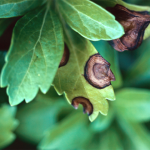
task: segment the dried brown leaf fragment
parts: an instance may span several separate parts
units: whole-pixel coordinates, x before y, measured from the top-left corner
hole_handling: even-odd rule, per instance
[[[90,101],[86,98],[82,97],[77,97],[73,99],[72,102],[72,106],[76,109],[77,109],[79,104],[81,104],[83,107],[83,112],[88,114],[90,116],[93,112],[93,106]]]
[[[121,5],[118,4],[113,7],[110,7],[106,8],[107,10],[115,16],[117,21],[124,27],[125,34],[120,38],[115,40],[109,41],[110,45],[116,50],[121,52],[127,50],[134,50],[138,48],[141,44],[142,43],[145,30],[149,24],[150,22],[150,16],[147,11],[141,12],[132,11],[128,9]]]

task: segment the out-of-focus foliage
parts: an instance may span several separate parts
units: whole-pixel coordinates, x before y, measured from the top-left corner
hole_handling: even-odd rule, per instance
[[[71,106],[67,104],[66,95],[62,90],[61,95],[58,95],[52,86],[49,91],[45,94],[39,91],[37,95],[32,102],[26,104],[24,102],[15,107],[11,107],[8,103],[8,99],[6,89],[0,88],[0,149],[12,149],[18,149],[11,147],[11,144],[16,138],[34,145],[34,147],[41,150],[48,149],[55,149],[96,150],[150,150],[150,48],[149,27],[145,33],[145,40],[139,48],[134,51],[120,53],[111,48],[107,41],[103,41],[91,42],[97,50],[111,65],[110,67],[116,78],[116,81],[112,82],[112,85],[116,94],[116,101],[109,103],[108,116],[99,115],[93,123],[89,122],[86,115],[81,113],[83,108],[80,105],[77,111]],[[82,3],[81,7],[75,4],[75,0],[60,0],[58,7],[65,17],[69,25],[76,31],[87,38],[106,38],[106,36],[100,35],[86,34],[91,30],[93,34],[97,32],[98,27],[93,28],[93,23],[97,22],[99,26],[101,22],[93,17],[91,12],[94,7],[93,13],[98,9],[102,12],[107,12],[101,7],[113,6],[118,3],[123,5],[133,10],[142,11],[150,10],[150,0],[127,0],[124,2],[120,0],[92,0],[101,6],[99,7],[87,0],[82,1],[77,1],[77,3]],[[22,0],[12,0],[12,4],[6,6],[4,2],[8,2],[3,0],[0,3],[0,8],[7,8],[6,11],[12,8],[10,12],[5,14],[0,13],[5,17],[22,15],[37,6],[33,5],[29,9],[25,10],[30,1]],[[2,35],[13,19],[5,18],[0,20],[0,35]],[[54,24],[50,24],[50,20],[48,20],[48,24],[46,24],[45,28],[54,27],[53,31],[48,32],[46,29],[44,33],[50,35],[47,37],[55,39],[55,34],[58,30]],[[71,42],[70,46],[72,50],[77,49],[78,54],[83,52],[82,47],[80,48],[80,42],[74,44]],[[24,15],[24,19],[31,20],[27,23],[34,29],[37,29],[34,23],[29,14]],[[4,65],[4,58],[7,52],[0,52],[0,71]],[[90,42],[85,46],[87,51],[80,55],[80,60],[84,60],[83,55],[87,55],[89,48],[94,49]],[[23,28],[26,23],[20,21],[20,30],[24,33],[23,36],[27,36],[28,32]],[[68,78],[63,74],[61,76],[65,78],[64,85],[70,76],[75,76],[76,71],[71,72]],[[36,33],[43,33],[38,30],[29,37],[33,40]],[[88,2],[89,6],[85,7],[88,9],[83,9],[83,2]],[[75,21],[79,19],[79,17],[82,17],[80,24],[75,25]],[[69,15],[67,13],[68,6],[70,1],[74,2],[68,11]],[[87,16],[82,16],[82,13],[87,10],[88,12]],[[43,43],[47,45],[47,39],[43,38]],[[15,77],[20,78],[18,69]],[[114,18],[108,13],[107,15],[114,21]],[[88,18],[88,22],[81,22],[86,18]],[[79,35],[75,39],[76,41],[80,41]],[[24,43],[24,49],[30,43]],[[50,82],[51,78],[47,78],[46,83]],[[18,33],[17,24],[14,31]],[[14,6],[13,2],[19,2],[20,2],[19,6],[17,3]],[[72,16],[76,11],[79,15]],[[59,56],[62,56],[62,52],[60,48],[60,52]],[[57,38],[63,38],[62,34]],[[22,66],[26,65],[24,60]],[[79,89],[82,91],[85,86]],[[35,14],[37,20],[43,18],[38,18]],[[44,25],[44,21],[39,25]],[[26,91],[21,91],[20,95]],[[88,91],[92,94],[93,90]],[[55,45],[57,48],[57,39]],[[59,66],[59,60],[56,65]],[[11,49],[14,47],[13,42]],[[35,83],[38,88],[39,84]],[[35,0],[31,0],[34,4]],[[37,5],[41,5],[40,1]],[[32,13],[36,13],[35,9]],[[53,20],[57,21],[57,17]],[[25,147],[22,144],[22,149]],[[54,34],[51,36],[50,32]],[[44,81],[43,76],[41,80]],[[100,96],[99,97],[99,101],[101,101]],[[17,12],[14,11],[18,8]],[[103,29],[104,32],[107,29]],[[28,89],[30,89],[30,83]],[[34,60],[36,63],[37,59]],[[136,5],[131,5],[131,3]],[[82,44],[84,44],[84,39]],[[20,41],[17,45],[21,43]],[[9,69],[11,69],[11,64]]]
[[[4,104],[0,106],[0,148],[2,148],[13,142],[15,140],[16,136],[13,132],[16,128],[17,127],[19,122],[17,122],[19,121],[15,119],[16,111],[16,107],[12,107],[6,104]]]
[[[52,86],[51,88],[47,94],[45,95],[39,93],[33,102],[30,103],[22,106],[18,109],[16,118],[20,121],[20,125],[18,127],[16,131],[17,135],[23,139],[26,139],[28,142],[36,144],[43,138],[45,132],[51,127],[55,126],[57,122],[61,120],[63,117],[64,116],[70,113],[74,109],[70,107],[66,107],[68,106],[66,101],[64,97],[62,96],[58,96],[54,90],[54,89]]]

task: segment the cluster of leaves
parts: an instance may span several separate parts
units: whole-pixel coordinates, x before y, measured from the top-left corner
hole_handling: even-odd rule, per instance
[[[93,2],[88,0],[47,0],[43,1],[35,0],[1,0],[0,5],[0,37],[10,24],[15,20],[17,16],[24,16],[18,20],[14,28],[9,51],[0,53],[0,69],[2,68],[0,85],[3,87],[7,86],[7,96],[4,89],[0,89],[0,148],[6,147],[17,137],[36,145],[40,149],[85,149],[109,149],[149,150],[150,144],[150,135],[143,123],[150,120],[150,115],[149,64],[150,43],[149,41],[150,27],[147,28],[144,36],[145,40],[142,46],[132,53],[126,52],[121,54],[111,48],[105,40],[112,40],[121,37],[124,33],[122,26],[116,21],[114,16],[104,9],[106,7],[112,7],[118,3],[132,10],[139,11],[150,11],[150,7],[133,5],[126,3],[121,0],[110,0],[106,1],[100,0],[93,0]],[[82,75],[85,63],[89,57],[98,52],[111,64],[111,68],[117,80],[109,86],[103,89],[96,89],[85,82]],[[73,97],[80,95],[86,97],[87,95],[91,102],[98,104],[103,103],[106,107],[97,106],[93,116],[89,116],[92,122],[97,116],[99,111],[103,114],[107,114],[108,108],[108,104],[106,99],[114,100],[115,98],[112,85],[116,92],[116,101],[111,103],[109,112],[107,117],[100,115],[94,122],[89,123],[86,116],[81,113],[81,106],[78,112],[71,107],[67,105],[66,100],[70,103]],[[64,51],[64,41],[70,49],[70,59],[67,66],[58,68],[60,62]],[[24,100],[29,104],[20,103]],[[9,107],[8,100],[13,107]],[[53,82],[55,89],[51,86]],[[150,124],[147,123],[148,129]],[[16,129],[15,134],[12,132]],[[58,94],[54,91],[57,90]]]

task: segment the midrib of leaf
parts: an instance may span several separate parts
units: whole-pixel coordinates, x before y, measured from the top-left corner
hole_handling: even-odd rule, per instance
[[[20,87],[22,84],[26,76],[27,76],[27,73],[29,75],[29,70],[32,63],[33,62],[33,57],[34,57],[35,49],[37,44],[38,44],[39,41],[40,41],[41,35],[42,34],[43,26],[44,26],[45,20],[49,9],[49,4],[46,10],[44,15],[44,18],[43,18],[43,23],[42,23],[42,26],[41,26],[39,37],[33,48],[33,54],[32,54],[31,62],[29,63],[29,66],[20,84],[18,85],[18,88],[19,90],[17,90],[17,94],[16,94],[16,97],[19,91],[20,91]],[[40,12],[43,11],[43,9]],[[42,50],[44,50],[41,48]],[[39,13],[38,13],[39,14]],[[42,51],[43,52],[43,51]],[[45,57],[44,57],[45,58]],[[45,60],[45,59],[44,60]]]
[[[91,17],[83,13],[82,12],[75,8],[76,7],[71,5],[70,3],[67,2],[67,1],[63,1],[66,2],[68,5],[70,5],[72,8],[77,11],[78,14],[80,19],[83,20],[80,17],[79,13],[80,13],[88,18],[89,18],[95,22],[96,22],[104,27],[109,28],[115,30],[115,31],[119,31],[113,28],[111,28],[102,24],[102,23],[97,21],[98,21],[93,19],[93,18],[90,17]],[[84,24],[83,21],[82,22]],[[84,25],[85,27],[87,27]],[[78,5],[79,6],[79,5]],[[82,5],[81,6],[82,6]],[[111,14],[110,14],[111,15]],[[104,23],[104,22],[103,23]]]
[[[16,41],[18,40],[20,36],[23,29],[35,18],[35,16],[27,22],[20,31],[20,32]],[[24,54],[15,62],[14,66],[24,57],[31,51],[32,51],[33,48],[29,50]],[[10,74],[13,69],[15,69],[15,67],[12,67],[9,71],[8,75],[7,76],[8,78]],[[41,12],[42,11],[44,10],[42,9],[36,16],[38,16]],[[36,32],[33,33],[31,34],[34,34]],[[13,55],[10,56],[13,57]],[[12,39],[14,38],[13,36]],[[35,31],[37,32],[39,31]],[[8,53],[9,53],[9,52],[8,51]],[[14,53],[14,55],[15,55],[15,54]],[[32,59],[32,58],[31,57],[31,59]]]

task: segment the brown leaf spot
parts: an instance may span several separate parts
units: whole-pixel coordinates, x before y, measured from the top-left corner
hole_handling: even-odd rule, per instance
[[[72,102],[72,106],[76,109],[77,109],[79,104],[81,104],[83,107],[83,112],[89,114],[87,115],[91,115],[93,112],[93,106],[90,101],[86,98],[82,97],[77,97],[73,99]]]
[[[65,66],[67,63],[69,59],[69,54],[70,56],[69,50],[66,44],[65,43],[64,53],[60,63],[59,67]]]
[[[125,34],[120,38],[109,42],[112,47],[118,51],[123,52],[121,51],[130,50],[134,50],[140,46],[143,40],[144,33],[147,26],[149,25],[150,21],[150,14],[149,16],[148,12],[140,12],[132,11],[128,9],[121,5],[118,4],[113,7],[111,7],[105,8],[115,16],[117,21],[124,27]]]
[[[101,89],[105,87],[110,85],[111,83],[111,81],[115,81],[115,78],[111,70],[110,69],[110,65],[101,55],[97,53],[97,54],[91,56],[87,62],[84,70],[84,76],[87,81],[93,86],[97,88]]]

